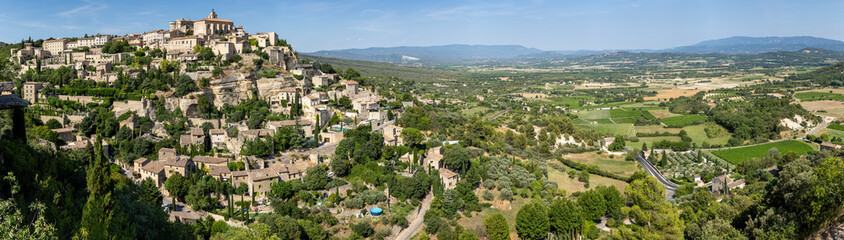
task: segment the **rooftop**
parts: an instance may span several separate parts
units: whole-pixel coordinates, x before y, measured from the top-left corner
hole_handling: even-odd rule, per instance
[[[164,164],[160,161],[154,161],[147,164],[142,167],[142,170],[153,173],[158,173],[163,171],[164,169]]]
[[[193,159],[194,162],[197,162],[209,164],[216,164],[225,163],[229,160],[225,158],[212,157],[208,156],[195,156]]]

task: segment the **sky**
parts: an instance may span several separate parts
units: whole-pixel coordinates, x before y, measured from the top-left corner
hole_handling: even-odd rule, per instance
[[[660,49],[694,44],[701,41],[736,36],[813,36],[844,41],[844,1],[714,0],[590,0],[586,1],[548,0],[492,0],[486,1],[430,0],[421,1],[405,0],[390,1],[376,0],[222,1],[212,0],[206,1],[154,0],[132,1],[116,0],[108,1],[96,0],[26,1],[0,0],[0,42],[17,42],[26,38],[40,39],[79,36],[98,33],[115,34],[140,33],[151,30],[168,28],[168,22],[179,18],[204,19],[213,7],[220,18],[228,19],[252,33],[273,31],[293,45],[294,49],[301,52],[338,49],[401,46],[427,46],[452,44],[519,45],[546,50]]]

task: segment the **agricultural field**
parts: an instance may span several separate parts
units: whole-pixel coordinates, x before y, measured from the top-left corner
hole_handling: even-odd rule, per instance
[[[688,136],[692,138],[693,142],[700,146],[705,142],[712,144],[725,145],[731,137],[731,134],[725,129],[721,126],[715,123],[711,122],[706,122],[708,123],[683,127],[682,129],[687,132]],[[717,129],[724,133],[723,134],[710,139],[708,135],[707,136],[706,128]]]
[[[729,162],[734,164],[738,164],[748,159],[762,157],[766,156],[769,149],[774,148],[778,149],[781,154],[785,154],[789,152],[794,152],[798,154],[814,151],[815,150],[810,144],[795,140],[789,140],[785,141],[746,147],[737,148],[714,151],[712,153]]]
[[[834,124],[829,124],[827,127],[827,128],[841,131],[844,131],[844,125],[840,124],[836,124],[838,123]]]
[[[577,126],[582,128],[589,129],[593,130],[600,133],[604,133],[616,136],[635,136],[634,128],[633,124],[627,123],[623,124],[578,124]]]
[[[612,158],[606,155],[593,152],[585,152],[583,153],[563,155],[564,158],[574,161],[586,164],[595,165],[602,169],[625,177],[629,177],[639,168],[637,163],[633,161],[626,161],[623,156],[615,156]]]
[[[576,192],[582,192],[588,190],[584,185],[575,178],[573,179],[568,176],[568,173],[562,172],[550,167],[548,169],[548,180],[557,183],[559,189],[564,190],[569,194]],[[593,174],[590,174],[590,189],[599,186],[615,186],[620,192],[624,192],[627,185],[626,182]],[[567,170],[567,171],[572,169],[564,165],[562,166]]]
[[[657,95],[643,98],[646,100],[661,100],[680,97],[681,96],[691,96],[703,90],[680,89],[661,89],[657,91],[658,93]]]
[[[663,118],[659,120],[667,126],[672,127],[679,128],[706,121],[707,117],[702,115],[691,114],[693,115],[686,115],[673,117]]]
[[[478,114],[483,115],[487,113],[490,109],[491,108],[480,106],[478,107],[476,107],[465,110],[462,111],[463,114],[468,116],[472,116]]]
[[[609,119],[610,117],[610,111],[608,110],[590,110],[588,111],[582,111],[578,113],[578,116],[583,119],[593,120],[600,119]]]
[[[664,118],[681,116],[683,115],[679,114],[672,113],[666,109],[660,109],[658,110],[651,110],[649,111],[651,114],[657,118]]]
[[[814,134],[816,136],[820,136],[824,134],[828,135],[830,137],[836,137],[844,139],[844,131],[827,128],[823,129]]]
[[[844,101],[844,94],[833,93],[829,92],[801,92],[796,94],[795,92],[794,97],[802,101],[814,101],[825,100]]]
[[[668,132],[674,134],[680,133],[679,132],[683,129],[677,128],[667,128],[661,125],[646,125],[644,126],[635,126],[635,131],[638,133],[659,133]]]
[[[677,136],[657,136],[655,137],[638,137],[639,141],[637,142],[632,142],[630,141],[626,142],[626,145],[632,148],[637,149],[641,149],[644,143],[647,143],[648,147],[653,146],[653,143],[665,140],[676,142],[681,141],[681,138]]]
[[[818,101],[803,101],[799,103],[802,107],[811,112],[817,115],[841,118],[844,118],[844,102],[840,101],[830,100],[820,100]]]
[[[692,178],[693,175],[698,174],[702,176],[715,176],[725,174],[730,167],[730,164],[723,160],[709,153],[703,152],[661,153],[656,152],[651,156],[649,161],[655,163],[666,178]],[[663,154],[667,155],[663,158],[668,161],[662,161]],[[697,158],[700,153],[700,159]]]

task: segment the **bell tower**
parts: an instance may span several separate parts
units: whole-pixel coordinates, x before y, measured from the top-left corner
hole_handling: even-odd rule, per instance
[[[208,16],[209,19],[215,19],[217,18],[217,14],[215,12],[213,8],[211,12]]]

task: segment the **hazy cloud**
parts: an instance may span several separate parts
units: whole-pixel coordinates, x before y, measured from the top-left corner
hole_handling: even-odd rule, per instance
[[[85,4],[79,7],[64,11],[57,14],[58,16],[67,17],[74,17],[82,15],[91,15],[95,13],[100,10],[104,9],[108,6],[106,4],[90,1],[85,1],[84,0]]]

